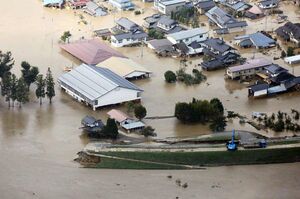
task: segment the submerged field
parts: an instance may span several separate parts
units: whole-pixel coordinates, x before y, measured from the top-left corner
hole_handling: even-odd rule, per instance
[[[175,169],[201,168],[201,166],[214,166],[235,165],[258,164],[280,163],[295,162],[300,161],[300,147],[295,148],[266,149],[241,150],[233,152],[223,151],[195,152],[123,152],[100,152],[94,154],[106,156],[101,158],[101,162],[96,165],[97,168],[124,169]]]

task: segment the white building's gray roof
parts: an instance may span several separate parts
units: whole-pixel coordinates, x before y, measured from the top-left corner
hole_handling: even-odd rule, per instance
[[[185,3],[185,0],[163,0],[165,1],[160,1],[161,4],[167,6],[176,4]]]
[[[93,101],[113,90],[118,87],[120,87],[134,90],[143,91],[132,83],[128,81],[122,77],[114,73],[108,69],[94,66],[90,66],[85,64],[82,64],[71,71],[60,76],[58,81],[67,85],[73,89],[80,93],[89,99]]]
[[[166,35],[168,36],[166,37],[170,37],[176,40],[180,40],[193,37],[197,35],[199,35],[207,33],[208,31],[204,29],[200,28],[193,28],[195,29],[191,29],[178,32]]]

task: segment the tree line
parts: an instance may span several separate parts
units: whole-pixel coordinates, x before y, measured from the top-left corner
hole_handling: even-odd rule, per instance
[[[225,129],[226,125],[226,121],[224,115],[224,108],[222,102],[217,98],[215,98],[209,101],[207,100],[198,100],[194,98],[193,98],[192,102],[187,103],[185,102],[178,102],[175,107],[175,117],[179,120],[185,123],[200,123],[205,124],[209,123],[211,125],[209,126],[212,131],[222,131]]]
[[[48,98],[50,103],[52,103],[52,99],[55,95],[55,87],[54,89],[55,83],[50,68],[48,68],[45,79],[42,73],[41,75],[37,66],[31,66],[28,62],[24,61],[21,64],[21,77],[18,78],[15,74],[14,75],[11,71],[15,63],[14,59],[12,56],[11,52],[5,52],[0,51],[0,78],[1,94],[5,99],[8,103],[8,107],[14,106],[16,100],[19,104],[19,107],[28,102],[29,102],[29,98],[30,86],[35,83],[36,87],[35,94],[39,100],[42,105],[42,99],[46,97]]]

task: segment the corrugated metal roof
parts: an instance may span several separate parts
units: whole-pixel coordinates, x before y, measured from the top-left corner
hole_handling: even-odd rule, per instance
[[[193,36],[204,34],[208,32],[208,31],[202,28],[193,28],[195,29],[191,29],[178,32],[166,35],[168,36],[166,37],[170,37],[176,40],[181,40],[186,38],[195,37]]]
[[[249,35],[250,38],[253,43],[256,47],[270,47],[271,45],[275,45],[276,42],[273,39],[268,37],[260,32],[259,32]]]
[[[135,129],[137,128],[141,128],[145,127],[145,124],[143,122],[139,121],[133,121],[131,122],[130,122],[126,124],[122,124],[121,126],[127,130]]]
[[[90,66],[85,64],[82,64],[71,71],[60,76],[58,80],[64,83],[83,95],[92,101],[118,87],[128,88],[129,89],[138,90],[143,91],[130,82],[109,70],[110,69],[106,69],[94,66]]]
[[[176,4],[185,3],[185,0],[168,0],[166,1],[160,1],[161,4],[166,6]]]
[[[237,66],[229,67],[228,70],[232,72],[236,72],[240,71],[247,70],[255,68],[267,66],[272,64],[272,61],[269,60],[265,58],[256,58],[258,59],[253,59],[247,60],[247,62],[245,64]]]
[[[58,4],[60,7],[64,2],[64,0],[43,0],[43,5],[45,6],[53,4]]]

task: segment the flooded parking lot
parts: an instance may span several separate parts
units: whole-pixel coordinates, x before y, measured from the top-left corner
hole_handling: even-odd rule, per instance
[[[144,173],[133,171],[128,172],[105,170],[98,171],[78,169],[78,165],[71,162],[76,153],[84,147],[88,140],[85,136],[81,136],[80,119],[86,115],[92,115],[98,118],[105,119],[108,108],[94,112],[89,108],[78,103],[57,88],[56,95],[51,106],[45,98],[44,103],[40,108],[32,90],[31,101],[20,109],[16,107],[8,109],[6,102],[0,100],[0,153],[3,159],[0,164],[1,169],[0,174],[0,198],[33,198],[35,193],[37,198],[81,198],[85,195],[89,198],[130,198],[149,198],[142,193],[134,192],[142,189],[141,184],[153,183],[153,188],[144,188],[149,195],[161,187],[166,187],[166,192],[161,195],[156,194],[156,198],[175,198],[177,194],[183,198],[197,198],[198,194],[205,193],[207,197],[223,196],[224,191],[231,191],[238,192],[237,187],[246,192],[244,198],[259,198],[258,193],[263,193],[267,191],[271,198],[284,198],[286,193],[275,194],[277,187],[282,186],[291,194],[297,194],[297,187],[299,180],[295,178],[294,172],[299,172],[299,164],[293,164],[239,167],[227,167],[215,168],[199,172],[180,171],[171,173],[192,182],[190,191],[179,190],[176,186],[165,179],[168,172],[153,171]],[[12,0],[0,4],[0,50],[5,51],[11,51],[15,60],[14,72],[20,76],[20,63],[25,60],[38,67],[42,73],[46,73],[47,67],[51,67],[55,78],[62,74],[65,66],[77,66],[80,62],[68,54],[60,50],[58,43],[60,37],[64,31],[69,30],[73,35],[71,40],[76,40],[83,37],[90,38],[94,29],[113,27],[113,21],[121,16],[126,16],[141,24],[143,17],[155,13],[149,4],[145,6],[141,2],[137,3],[144,8],[145,14],[136,16],[131,12],[125,12],[98,18],[84,16],[88,24],[84,25],[80,22],[79,12],[75,13],[71,10],[60,10],[43,8],[40,1],[34,0],[21,1],[17,0]],[[279,110],[288,111],[292,108],[299,109],[299,101],[300,93],[290,93],[266,99],[248,99],[246,85],[224,79],[224,70],[213,72],[205,72],[208,78],[206,82],[196,86],[188,87],[182,84],[165,84],[163,75],[166,70],[177,70],[180,66],[179,60],[172,58],[159,58],[147,48],[135,48],[122,48],[118,50],[153,72],[153,76],[149,79],[134,82],[145,90],[142,102],[147,109],[149,116],[166,115],[172,115],[177,101],[189,101],[194,97],[200,99],[220,98],[227,110],[232,110],[248,116],[254,111],[269,112],[275,112]],[[174,136],[190,136],[210,133],[208,127],[200,125],[187,126],[180,123],[175,119],[146,120],[147,124],[152,125],[156,130],[159,138]],[[296,10],[292,5],[286,5],[285,13],[293,20],[299,20]],[[265,26],[264,19],[250,24],[249,32],[254,32]],[[186,69],[190,71],[202,61],[200,57],[192,58]],[[215,189],[211,195],[208,191],[214,183],[220,183],[223,189]],[[238,122],[228,123],[228,129],[237,128],[242,128]],[[268,185],[270,177],[278,179],[287,179],[284,185],[277,180]],[[253,56],[253,50],[243,50],[243,56],[248,57]],[[300,75],[300,66],[295,66],[293,70],[295,75]],[[280,60],[274,62],[284,66],[290,70],[293,69]],[[273,29],[276,24],[268,21],[267,28]],[[245,188],[256,185],[257,193]],[[255,131],[252,126],[246,126],[242,129]],[[225,185],[226,180],[231,181],[233,186]],[[253,174],[257,179],[247,179]],[[255,56],[267,56],[257,52]],[[120,183],[122,187],[117,187],[115,183]],[[229,40],[232,35],[224,37]],[[280,173],[287,170],[284,176]],[[215,173],[222,177],[222,181]],[[232,179],[233,174],[236,178]]]

